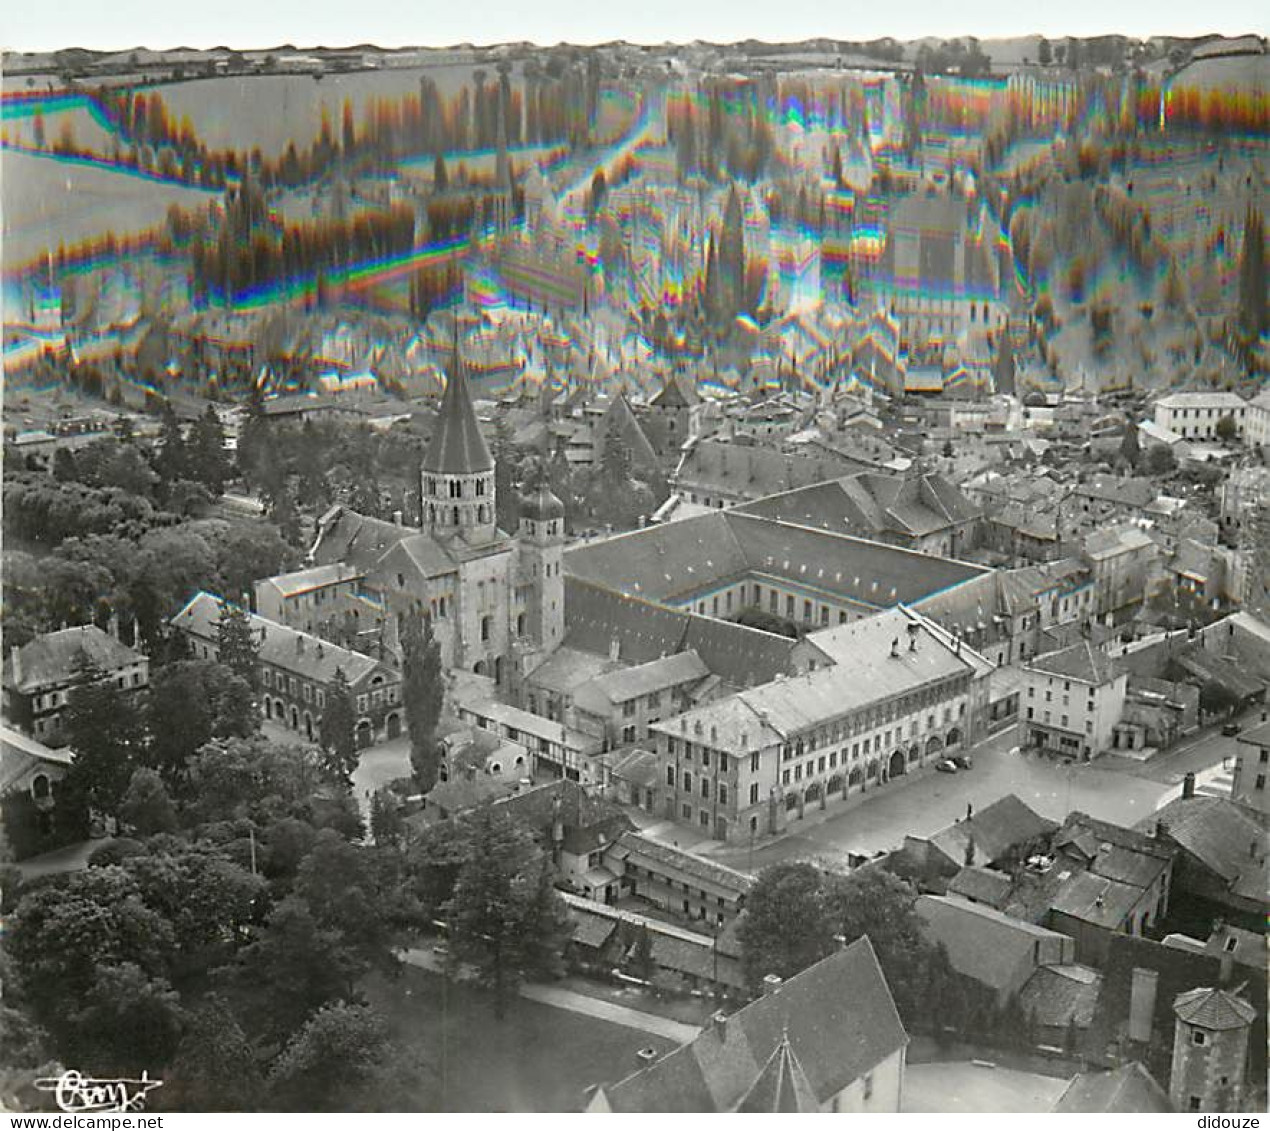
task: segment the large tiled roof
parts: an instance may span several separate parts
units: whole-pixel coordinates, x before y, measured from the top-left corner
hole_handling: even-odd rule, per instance
[[[828,449],[820,449],[815,456],[784,451],[757,445],[743,445],[721,440],[703,440],[695,444],[685,455],[674,477],[681,489],[692,488],[698,491],[716,491],[728,496],[755,499],[835,479],[874,466],[869,462]]]
[[[319,684],[328,684],[339,669],[354,688],[374,672],[381,671],[395,683],[397,678],[391,670],[370,657],[344,648],[309,634],[249,612],[248,617],[258,639],[258,661]],[[216,642],[222,606],[228,603],[213,595],[201,591],[170,621],[173,627],[212,642]]]
[[[1225,798],[1197,795],[1190,798],[1176,798],[1139,824],[1139,828],[1153,830],[1161,826],[1167,837],[1225,881],[1236,892],[1267,903],[1267,878],[1266,817]]]
[[[785,1039],[803,1072],[817,1108],[905,1046],[908,1040],[870,942],[864,937],[790,979],[730,1017],[723,1024],[708,1026],[698,1037],[632,1076],[604,1089],[604,1098],[614,1112],[718,1112],[735,1110],[751,1090]]]
[[[1174,1110],[1167,1095],[1142,1064],[1136,1061],[1109,1071],[1093,1071],[1080,1074],[1074,1077],[1053,1108],[1052,1112],[1064,1114],[1091,1113],[1168,1113]]]
[[[691,600],[696,595],[748,576],[767,575],[823,590],[836,597],[870,607],[884,607],[916,600],[986,572],[979,566],[917,553],[882,543],[729,511],[707,514],[574,547],[565,553],[568,574],[614,591],[665,604]]]
[[[469,474],[493,470],[494,462],[483,436],[470,395],[462,362],[456,357],[450,366],[438,421],[422,465],[424,471],[445,474]]]
[[[863,537],[921,537],[974,518],[983,512],[962,495],[956,487],[939,476],[895,476],[865,472],[773,495],[739,506],[740,512]]]
[[[793,639],[667,607],[613,591],[601,584],[565,577],[566,646],[606,657],[616,644],[621,661],[628,663],[645,663],[681,651],[695,650],[710,671],[737,688],[767,681],[792,669]]]
[[[958,972],[998,991],[1010,988],[1019,964],[1035,953],[1035,943],[1052,940],[1062,946],[1067,937],[1055,932],[1006,915],[992,908],[950,896],[923,895],[918,898],[915,909],[924,924],[924,932],[929,940],[946,948],[953,968]]]
[[[5,657],[3,672],[4,685],[24,693],[49,685],[65,683],[77,674],[77,668],[90,664],[105,674],[144,661],[144,655],[127,646],[94,625],[68,628],[41,635],[17,649],[19,679],[15,677],[13,652]]]

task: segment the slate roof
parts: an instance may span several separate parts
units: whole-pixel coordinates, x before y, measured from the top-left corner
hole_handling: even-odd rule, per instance
[[[614,855],[623,861],[633,857],[654,862],[669,872],[679,873],[696,880],[709,883],[738,897],[749,891],[755,881],[751,876],[692,853],[652,839],[633,830],[622,834],[617,840]]]
[[[20,679],[15,681],[12,651],[4,658],[3,685],[25,694],[50,685],[68,683],[76,674],[77,665],[86,660],[106,674],[143,661],[146,656],[129,647],[94,625],[67,628],[38,636],[18,649]]]
[[[1151,1076],[1142,1064],[1136,1061],[1109,1071],[1092,1071],[1076,1075],[1051,1110],[1055,1113],[1073,1114],[1080,1113],[1166,1113],[1174,1111],[1167,1094]]]
[[[247,613],[249,620],[259,640],[258,653],[259,662],[282,670],[317,684],[328,684],[334,679],[337,669],[342,671],[349,684],[355,688],[375,672],[382,672],[390,683],[399,682],[396,673],[371,657],[338,646],[313,635],[270,620],[253,613]],[[171,621],[172,626],[212,643],[216,641],[223,600],[211,594],[200,591]]]
[[[362,576],[360,571],[341,562],[334,562],[264,579],[276,587],[284,596],[289,597],[343,582],[358,579]]]
[[[679,651],[695,651],[711,672],[737,687],[769,681],[778,673],[791,671],[795,640],[733,623],[705,617],[614,592],[602,584],[565,576],[566,647],[607,657],[615,641],[622,661],[642,664]]]
[[[1114,931],[1119,929],[1143,894],[1141,889],[1085,871],[1076,873],[1059,889],[1052,902],[1051,909],[1083,922],[1089,923]]]
[[[456,573],[461,562],[511,549],[504,535],[477,543],[468,543],[462,534],[441,540],[433,537],[428,531],[363,515],[338,505],[324,515],[313,555],[320,564],[346,563],[376,584],[388,589],[397,588],[396,576],[400,574],[416,583]]]
[[[924,932],[931,942],[943,944],[947,949],[951,964],[958,972],[999,992],[1010,988],[1019,964],[1029,960],[1037,942],[1051,940],[1061,947],[1068,940],[1061,934],[1008,916],[982,904],[973,904],[953,896],[947,897],[923,895],[917,899],[915,910],[924,923]]]
[[[625,395],[619,392],[610,403],[601,420],[592,427],[596,463],[600,462],[610,436],[616,431],[629,451],[632,466],[637,469],[650,469],[658,467],[657,454],[635,415]]]
[[[74,755],[68,748],[54,749],[46,746],[37,740],[7,726],[0,726],[0,796],[4,795],[17,780],[36,764],[45,763],[63,769],[70,768]]]
[[[444,474],[468,474],[492,471],[494,462],[481,431],[468,387],[464,365],[456,353],[450,364],[438,421],[422,464],[423,471]]]
[[[982,567],[922,554],[887,544],[744,514],[734,510],[715,512],[576,546],[565,552],[567,574],[607,589],[663,604],[685,602],[728,581],[767,575],[825,591],[837,598],[868,607],[883,607],[912,602],[986,572]]]
[[[608,703],[619,704],[658,691],[703,679],[710,671],[694,651],[684,651],[628,668],[599,675],[590,681],[587,690],[592,689]]]
[[[1226,798],[1197,795],[1189,799],[1177,798],[1140,823],[1139,828],[1154,828],[1162,822],[1168,838],[1224,880],[1232,890],[1264,904],[1268,902],[1267,877],[1266,818]]]
[[[753,500],[827,481],[872,468],[875,464],[829,449],[822,449],[814,456],[757,445],[743,445],[723,440],[700,440],[686,453],[675,473],[674,480],[678,489],[692,488],[698,491],[714,491],[730,496]]]
[[[961,820],[932,835],[929,840],[959,866],[963,863],[967,844],[973,838],[977,857],[990,862],[998,860],[1011,850],[1054,831],[1054,823],[1039,815],[1013,794],[1008,794],[980,810],[975,811],[969,820]]]
[[[973,519],[983,513],[952,484],[938,475],[894,476],[866,472],[775,494],[738,506],[737,511],[861,537],[888,537],[918,538]]]
[[[1102,982],[1102,974],[1090,967],[1074,964],[1043,966],[1038,968],[1024,985],[1019,994],[1019,1003],[1024,1013],[1032,1015],[1039,1026],[1065,1029],[1073,1023],[1077,1029],[1087,1029],[1092,1022]]]
[[[998,909],[1004,906],[1012,887],[1011,877],[1007,874],[976,866],[966,866],[948,883],[947,891],[951,895],[957,895],[974,902]]]
[[[1035,657],[1025,665],[1029,670],[1066,679],[1072,679],[1099,686],[1114,680],[1118,675],[1115,663],[1085,639],[1057,652]]]
[[[726,1019],[725,1024],[708,1026],[697,1038],[602,1092],[614,1112],[719,1112],[733,1110],[747,1097],[785,1039],[805,1075],[810,1096],[817,1108],[907,1044],[907,1037],[870,942],[864,937],[797,975]]]

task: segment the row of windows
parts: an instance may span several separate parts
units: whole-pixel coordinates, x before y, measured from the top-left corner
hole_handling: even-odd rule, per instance
[[[445,494],[452,499],[460,499],[464,497],[462,479],[448,479],[446,483]],[[435,498],[441,493],[440,488],[441,481],[434,477],[427,477],[425,484],[425,489],[428,496]],[[474,497],[483,497],[487,495],[488,479],[476,479],[474,483]]]
[[[1069,715],[1065,713],[1060,716],[1060,722],[1057,724],[1064,729],[1070,729]],[[1043,722],[1047,724],[1052,724],[1052,712],[1046,709],[1043,713]],[[1086,721],[1084,725],[1084,730],[1086,735],[1092,735],[1093,729],[1092,721]],[[1027,719],[1036,721],[1036,717],[1034,708],[1029,706],[1027,709]]]
[[[727,901],[721,896],[712,897],[703,889],[694,889],[686,882],[673,880],[660,873],[648,868],[642,868],[636,865],[627,865],[624,870],[624,874],[636,879],[642,878],[650,882],[661,884],[672,891],[681,889],[685,895],[694,896],[704,903],[713,900],[720,909],[726,907]]]
[[[33,701],[33,708],[36,712],[51,710],[66,704],[69,700],[70,689],[35,695]],[[117,688],[122,689],[141,686],[143,674],[139,671],[121,673],[112,678],[100,682],[112,682]]]

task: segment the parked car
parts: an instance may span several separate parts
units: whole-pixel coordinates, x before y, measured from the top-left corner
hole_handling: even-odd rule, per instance
[[[952,760],[948,759],[944,759],[937,762],[935,768],[938,772],[949,773],[956,773],[958,769],[957,764]]]
[[[973,759],[969,754],[954,755],[951,759],[959,769],[971,769],[973,766]]]
[[[1222,728],[1222,735],[1227,736],[1234,736],[1240,733],[1241,727],[1239,723],[1235,722],[1227,722]]]

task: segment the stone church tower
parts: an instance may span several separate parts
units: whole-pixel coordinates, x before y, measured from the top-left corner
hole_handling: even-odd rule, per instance
[[[564,632],[564,604],[563,559],[565,507],[550,490],[544,478],[521,499],[517,544],[520,576],[526,588],[524,610],[517,616],[516,637],[529,637],[543,652],[551,652],[561,643]]]
[[[480,429],[468,388],[465,368],[457,348],[453,353],[436,429],[422,464],[421,491],[423,527],[439,539],[457,535],[474,544],[492,541],[497,537],[494,462]]]

